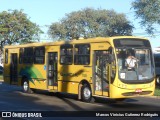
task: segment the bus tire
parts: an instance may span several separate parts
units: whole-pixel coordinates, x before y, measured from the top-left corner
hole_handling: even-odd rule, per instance
[[[22,88],[23,86],[23,92],[28,93],[32,93],[34,92],[30,89],[29,84],[29,82],[27,78],[25,78],[24,77],[23,82]]]
[[[156,78],[156,85],[158,85],[159,87],[160,83],[160,77],[158,75]]]
[[[90,87],[86,84],[84,84],[81,89],[81,100],[84,102],[90,102],[92,98],[92,95]]]

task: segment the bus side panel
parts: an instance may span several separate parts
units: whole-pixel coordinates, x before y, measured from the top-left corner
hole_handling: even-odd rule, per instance
[[[34,84],[33,82],[29,82],[32,84],[33,87],[35,85],[37,89],[46,90],[47,86],[46,77],[46,65],[44,64],[42,65],[34,65],[34,71],[36,79],[35,80],[33,76],[33,78]]]
[[[79,83],[72,82],[68,82],[58,81],[58,91],[61,92],[70,93],[74,94],[78,94],[78,87]]]
[[[20,74],[21,78],[24,76],[28,78],[29,82],[30,88],[40,89],[45,90],[46,88],[46,74],[45,65],[22,65],[19,71],[19,76]]]
[[[91,80],[92,67],[89,65],[85,67],[85,65],[67,65],[63,66],[61,65],[59,66],[60,70],[59,68],[58,79],[58,91],[61,92],[66,92],[76,94],[78,94],[78,89],[79,83],[83,80],[89,81],[87,82],[89,83],[93,82]]]
[[[4,69],[3,73],[4,81],[5,83],[10,84],[10,68],[9,70],[10,66],[9,64],[4,64]]]
[[[86,80],[90,85],[91,83],[90,87],[91,87],[93,91],[93,80],[92,82],[93,77],[92,68],[93,70],[92,66],[93,56],[92,57],[93,52],[91,51],[96,50],[107,50],[110,46],[109,44],[105,42],[106,43],[91,43],[90,46],[91,47],[90,50],[90,63],[87,65],[59,65],[58,72],[59,70],[58,77],[58,91],[61,92],[66,92],[71,93],[78,94],[78,88],[79,84],[82,80]]]

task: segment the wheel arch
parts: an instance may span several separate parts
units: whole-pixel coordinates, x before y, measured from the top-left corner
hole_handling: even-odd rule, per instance
[[[21,79],[21,86],[23,86],[23,83],[26,78],[28,81],[28,77],[25,75],[23,75]]]

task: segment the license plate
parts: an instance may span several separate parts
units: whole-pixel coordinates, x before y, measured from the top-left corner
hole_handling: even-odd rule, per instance
[[[136,89],[135,92],[138,93],[142,92],[142,89]]]

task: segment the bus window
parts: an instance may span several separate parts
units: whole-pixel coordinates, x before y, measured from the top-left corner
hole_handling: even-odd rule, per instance
[[[23,63],[28,64],[32,64],[33,62],[33,48],[31,47],[27,48],[24,48],[23,61]]]
[[[34,63],[37,64],[44,64],[45,58],[45,47],[36,47],[34,51]]]
[[[73,63],[73,46],[68,44],[66,45],[62,45],[60,48],[60,63],[64,65],[69,65]]]
[[[79,65],[86,65],[90,64],[90,45],[88,44],[80,44],[78,45],[79,44],[75,45],[75,49],[74,60],[74,64]]]

